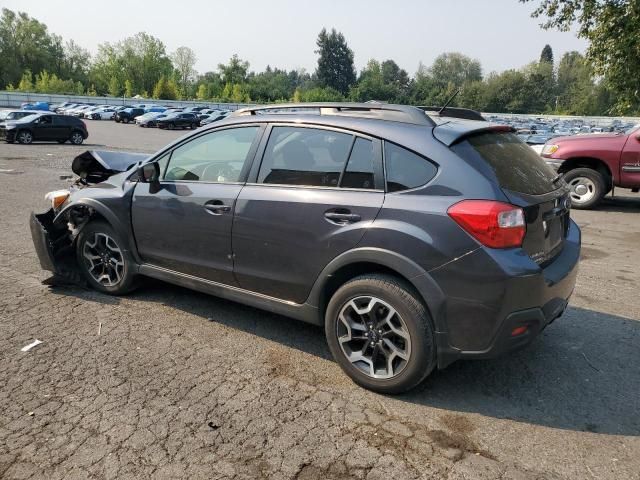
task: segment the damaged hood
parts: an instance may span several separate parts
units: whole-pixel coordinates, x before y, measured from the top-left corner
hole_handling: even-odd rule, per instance
[[[111,176],[121,172],[127,171],[139,162],[143,161],[151,156],[148,154],[129,152],[89,150],[75,157],[72,163],[72,171],[87,183],[98,183],[103,181]]]

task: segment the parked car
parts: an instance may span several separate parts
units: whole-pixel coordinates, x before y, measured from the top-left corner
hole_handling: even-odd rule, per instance
[[[169,115],[165,113],[153,112],[148,113],[136,118],[136,123],[141,127],[147,127],[151,128],[157,126],[157,120],[165,118]]]
[[[182,137],[150,157],[119,152],[87,152],[73,161],[73,170],[81,178],[72,191],[51,192],[52,210],[31,217],[31,232],[42,267],[64,276],[74,261],[90,286],[103,293],[119,295],[133,290],[138,275],[149,276],[324,326],[329,348],[339,365],[358,384],[379,392],[397,393],[414,387],[436,367],[443,368],[460,358],[488,358],[526,345],[563,312],[574,287],[580,253],[580,231],[569,215],[568,187],[533,151],[513,134],[510,127],[425,113],[418,108],[394,104],[316,104],[317,113],[295,112],[310,105],[254,107],[242,110],[225,120]],[[291,113],[268,113],[289,108]]]
[[[50,109],[56,113],[60,113],[60,110],[73,106],[77,105],[76,104],[71,102],[62,102],[64,103],[56,104],[51,106]]]
[[[590,209],[596,207],[614,187],[627,188],[635,192],[640,191],[640,124],[622,133],[603,133],[554,138],[545,144],[542,154],[548,164],[563,176],[564,181],[570,186],[572,204],[579,209]]]
[[[213,114],[208,117],[208,118],[201,120],[200,125],[208,125],[212,123],[220,121],[228,117],[230,113],[231,112],[225,111],[223,112],[218,112],[217,114]]]
[[[157,127],[161,129],[191,128],[192,129],[198,127],[200,123],[198,118],[196,114],[192,113],[178,112],[156,121]]]
[[[0,110],[0,122],[5,122],[9,121],[18,120],[27,116],[33,115],[36,112],[25,110]]]
[[[88,137],[88,132],[83,121],[77,118],[63,115],[56,114],[38,113],[34,112],[34,114],[15,121],[8,122],[0,125],[0,138],[9,143],[17,142],[23,144],[30,144],[34,141],[56,141],[61,144],[69,140],[72,144],[79,145]]]
[[[122,110],[116,112],[114,116],[114,120],[118,123],[122,122],[125,123],[129,123],[135,120],[135,118],[145,113],[143,108],[139,108],[126,108]]]
[[[167,109],[166,107],[155,105],[151,106],[150,106],[144,109],[145,111],[145,113],[161,113],[166,111]]]
[[[114,118],[115,112],[115,107],[103,107],[96,110],[91,113],[89,117],[94,120],[110,120]]]
[[[50,109],[49,103],[45,102],[37,102],[33,103],[23,103],[21,107],[23,109],[21,110],[43,111],[49,111]]]
[[[57,108],[55,113],[62,114],[66,114],[66,112],[74,108],[81,106],[83,104],[73,103],[72,103],[65,106],[59,107]]]
[[[80,113],[93,107],[93,105],[89,105],[83,104],[84,105],[79,105],[73,108],[65,110],[64,113],[65,115],[74,116],[78,117]]]

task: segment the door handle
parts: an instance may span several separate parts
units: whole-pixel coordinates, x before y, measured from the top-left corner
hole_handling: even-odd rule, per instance
[[[221,201],[211,201],[213,202],[208,202],[204,205],[204,209],[210,213],[216,215],[221,215],[222,213],[231,212],[231,207],[222,203]]]
[[[361,215],[355,214],[348,212],[341,212],[329,211],[324,214],[325,218],[331,222],[336,224],[343,225],[357,222],[361,220]]]

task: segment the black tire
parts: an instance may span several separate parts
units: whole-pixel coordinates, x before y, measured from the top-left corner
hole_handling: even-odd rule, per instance
[[[124,123],[127,124],[131,121],[130,120],[128,117],[125,117],[123,120]]]
[[[436,365],[436,350],[433,325],[428,311],[412,287],[402,280],[384,274],[367,274],[356,277],[342,285],[334,294],[328,304],[325,316],[325,332],[329,348],[334,358],[349,377],[358,385],[373,391],[385,394],[398,394],[411,389],[420,383],[432,372]],[[338,339],[340,327],[345,324],[338,319],[341,311],[348,308],[351,301],[365,299],[370,297],[396,310],[398,317],[394,316],[395,322],[402,322],[399,327],[409,335],[409,346],[404,349],[409,351],[408,359],[397,373],[388,378],[373,378],[349,360]],[[378,336],[378,344],[384,341],[384,335],[394,333],[388,331]],[[365,332],[361,335],[370,335],[365,326]],[[363,343],[372,341],[368,338]],[[383,350],[390,351],[387,346]],[[389,359],[385,352],[384,358]]]
[[[16,133],[16,138],[19,144],[31,144],[33,141],[33,134],[27,130],[21,130]]]
[[[572,208],[579,209],[591,209],[595,207],[600,203],[607,192],[607,187],[605,179],[598,171],[590,168],[576,168],[565,173],[563,177],[564,181],[568,184],[571,189],[570,193],[572,204]]]
[[[177,127],[176,126],[173,122],[171,123],[169,123],[168,126],[169,129],[173,130]]]
[[[102,221],[92,221],[84,227],[78,236],[76,244],[76,258],[80,270],[93,289],[111,295],[123,295],[135,289],[135,264],[129,252],[125,247],[125,244],[110,225]],[[114,243],[121,255],[114,255],[111,260],[122,261],[122,268],[112,266],[108,268],[97,266],[92,271],[91,262],[84,254],[91,255],[96,253],[98,257],[103,257],[99,252],[104,236],[109,237],[113,242],[109,242],[105,258],[109,258],[109,252],[116,254],[113,249]],[[116,280],[113,284],[103,284],[94,277],[106,272],[109,272],[109,281]],[[95,250],[90,244],[96,244]],[[96,240],[95,234],[99,234]]]
[[[82,132],[78,131],[79,130],[75,130],[71,132],[70,142],[74,145],[80,145],[83,143],[84,139]]]
[[[120,123],[121,120],[118,118],[114,117],[114,121],[117,123]]]

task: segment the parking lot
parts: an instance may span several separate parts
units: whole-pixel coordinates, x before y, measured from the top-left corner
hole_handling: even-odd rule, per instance
[[[105,121],[87,121],[90,135],[84,146],[50,144],[16,145],[0,144],[0,199],[3,208],[0,232],[0,478],[156,478],[337,479],[341,478],[548,479],[640,479],[640,258],[640,196],[620,189],[597,210],[572,212],[583,231],[583,260],[570,309],[525,350],[495,360],[459,362],[431,376],[424,385],[408,394],[390,398],[354,386],[330,357],[320,328],[152,280],[128,297],[110,297],[73,286],[47,287],[32,245],[28,222],[29,212],[47,209],[44,192],[68,186],[71,159],[88,148],[152,152],[186,132],[147,129]],[[20,350],[36,338],[44,342],[27,352]]]

